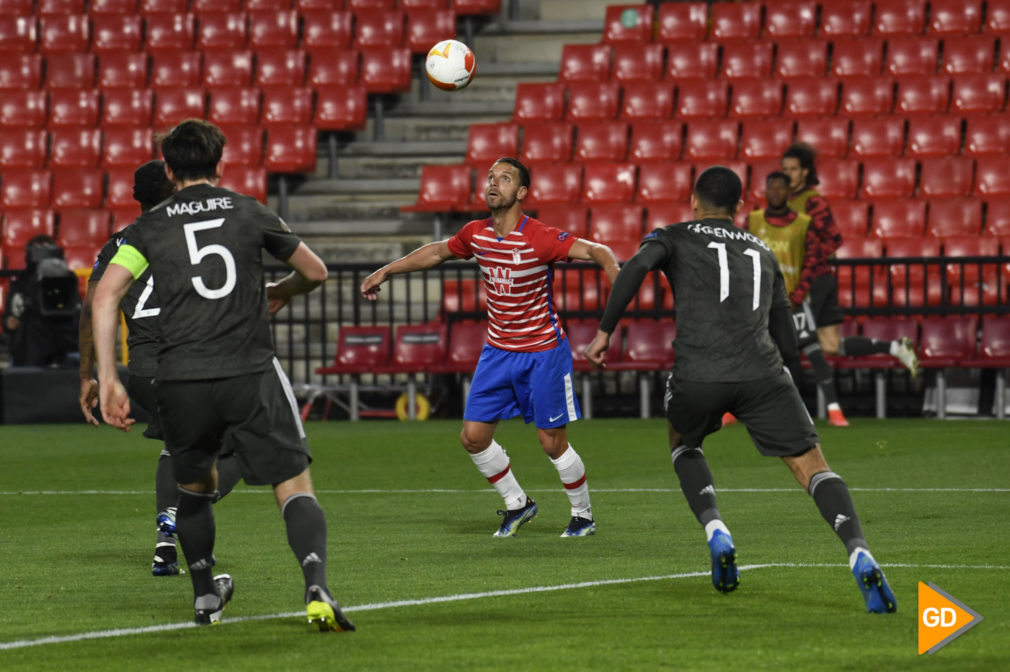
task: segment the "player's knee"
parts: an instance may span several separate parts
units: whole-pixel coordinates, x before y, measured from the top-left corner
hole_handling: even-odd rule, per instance
[[[460,439],[462,447],[469,453],[474,454],[481,452],[489,447],[492,441],[488,438],[486,439],[483,437],[475,436],[465,427],[461,430]]]

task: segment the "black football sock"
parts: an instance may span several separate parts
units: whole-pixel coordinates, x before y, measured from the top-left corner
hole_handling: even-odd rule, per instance
[[[865,538],[848,489],[844,481],[835,472],[825,471],[816,474],[811,478],[808,491],[815,502],[821,514],[844,543],[849,555],[858,547],[867,548]]]
[[[222,499],[229,493],[242,478],[237,459],[232,455],[225,457],[220,457],[217,462],[218,482],[218,500]]]
[[[298,493],[288,498],[283,504],[281,513],[286,524],[288,541],[302,569],[304,575],[306,590],[315,585],[328,590],[326,582],[326,556],[327,528],[325,514],[313,494],[306,493]]]
[[[176,516],[176,523],[179,540],[189,568],[195,596],[199,596],[216,592],[212,576],[213,554],[216,532],[216,528],[212,505],[217,496],[217,492],[205,493],[195,493],[179,487],[179,501]]]
[[[168,452],[163,449],[156,468],[156,500],[157,514],[176,506],[179,494],[178,486],[173,474],[172,459]]]
[[[838,403],[838,399],[834,379],[833,371],[827,362],[820,346],[816,344],[804,347],[804,353],[809,361],[814,372],[814,377],[816,382],[824,397],[825,403],[829,405]]]
[[[682,491],[693,513],[704,528],[712,521],[721,519],[717,506],[715,490],[712,475],[703,454],[701,448],[691,448],[682,445],[672,451],[671,459],[679,479]]]
[[[890,354],[891,341],[873,339],[862,336],[851,336],[840,339],[839,346],[839,354],[847,356],[863,356],[873,354]]]

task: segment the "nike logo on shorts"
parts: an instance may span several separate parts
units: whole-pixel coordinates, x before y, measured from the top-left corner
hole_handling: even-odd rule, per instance
[[[554,422],[564,416],[564,413],[562,413],[557,416],[549,418],[549,422]]]

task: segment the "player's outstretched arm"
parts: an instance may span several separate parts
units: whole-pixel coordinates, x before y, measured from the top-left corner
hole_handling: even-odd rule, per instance
[[[268,312],[272,315],[278,312],[292,297],[312,291],[326,280],[328,273],[325,263],[303,242],[298,245],[295,251],[285,262],[294,271],[277,282],[267,284]]]
[[[94,346],[92,316],[92,310],[94,295],[98,281],[89,281],[83,301],[79,321],[80,388],[79,405],[86,421],[93,426],[99,426],[98,420],[94,417],[93,410],[98,405],[98,381],[93,377],[94,363]]]
[[[592,261],[602,268],[612,286],[615,281],[620,269],[615,256],[610,248],[603,244],[579,238],[569,249],[569,258]]]
[[[101,409],[104,420],[114,427],[127,431],[135,420],[129,417],[130,409],[129,399],[118,375],[115,358],[115,342],[118,323],[118,309],[120,302],[134,280],[133,275],[126,267],[112,262],[107,269],[96,289],[92,308],[94,344],[98,362],[98,377],[100,388]]]
[[[604,359],[604,355],[610,344],[610,333],[600,330],[598,330],[594,338],[583,350],[583,354],[592,365],[605,369],[606,363]]]
[[[378,297],[379,287],[390,275],[399,274],[430,268],[450,259],[458,258],[449,249],[447,241],[443,240],[427,244],[392,262],[372,273],[361,284],[360,291],[364,298],[375,301]]]

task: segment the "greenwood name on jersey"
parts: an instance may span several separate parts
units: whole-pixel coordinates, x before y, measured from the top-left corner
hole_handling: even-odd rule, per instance
[[[476,257],[481,270],[488,299],[488,344],[505,350],[531,352],[555,348],[564,334],[554,306],[552,291],[553,263],[567,259],[569,250],[577,238],[559,229],[548,226],[524,214],[518,224],[506,237],[498,238],[490,219],[471,221],[448,241],[449,250],[457,257],[465,259]]]
[[[129,370],[132,375],[149,377],[155,375],[160,334],[157,318],[160,312],[160,305],[154,290],[153,276],[149,269],[137,278],[121,301],[120,306],[125,318],[128,332],[127,342],[129,354]],[[125,239],[132,236],[133,223],[111,237],[100,251],[93,267],[89,282],[98,282],[104,274],[105,270]]]
[[[184,189],[140,217],[112,261],[132,271],[135,279],[149,266],[157,282],[157,292],[162,305],[159,320],[161,339],[156,377],[160,380],[194,380],[230,377],[261,371],[270,367],[274,352],[270,332],[262,258],[263,248],[282,262],[291,257],[300,242],[279,217],[253,198],[202,183]]]
[[[675,296],[677,331],[674,346],[675,356],[674,373],[681,380],[701,382],[743,382],[777,375],[783,368],[781,355],[768,330],[769,313],[772,306],[789,307],[782,276],[775,255],[761,239],[751,233],[736,228],[727,220],[708,219],[675,224],[656,230],[645,237],[642,245],[661,245],[666,256],[658,266],[669,280]]]

